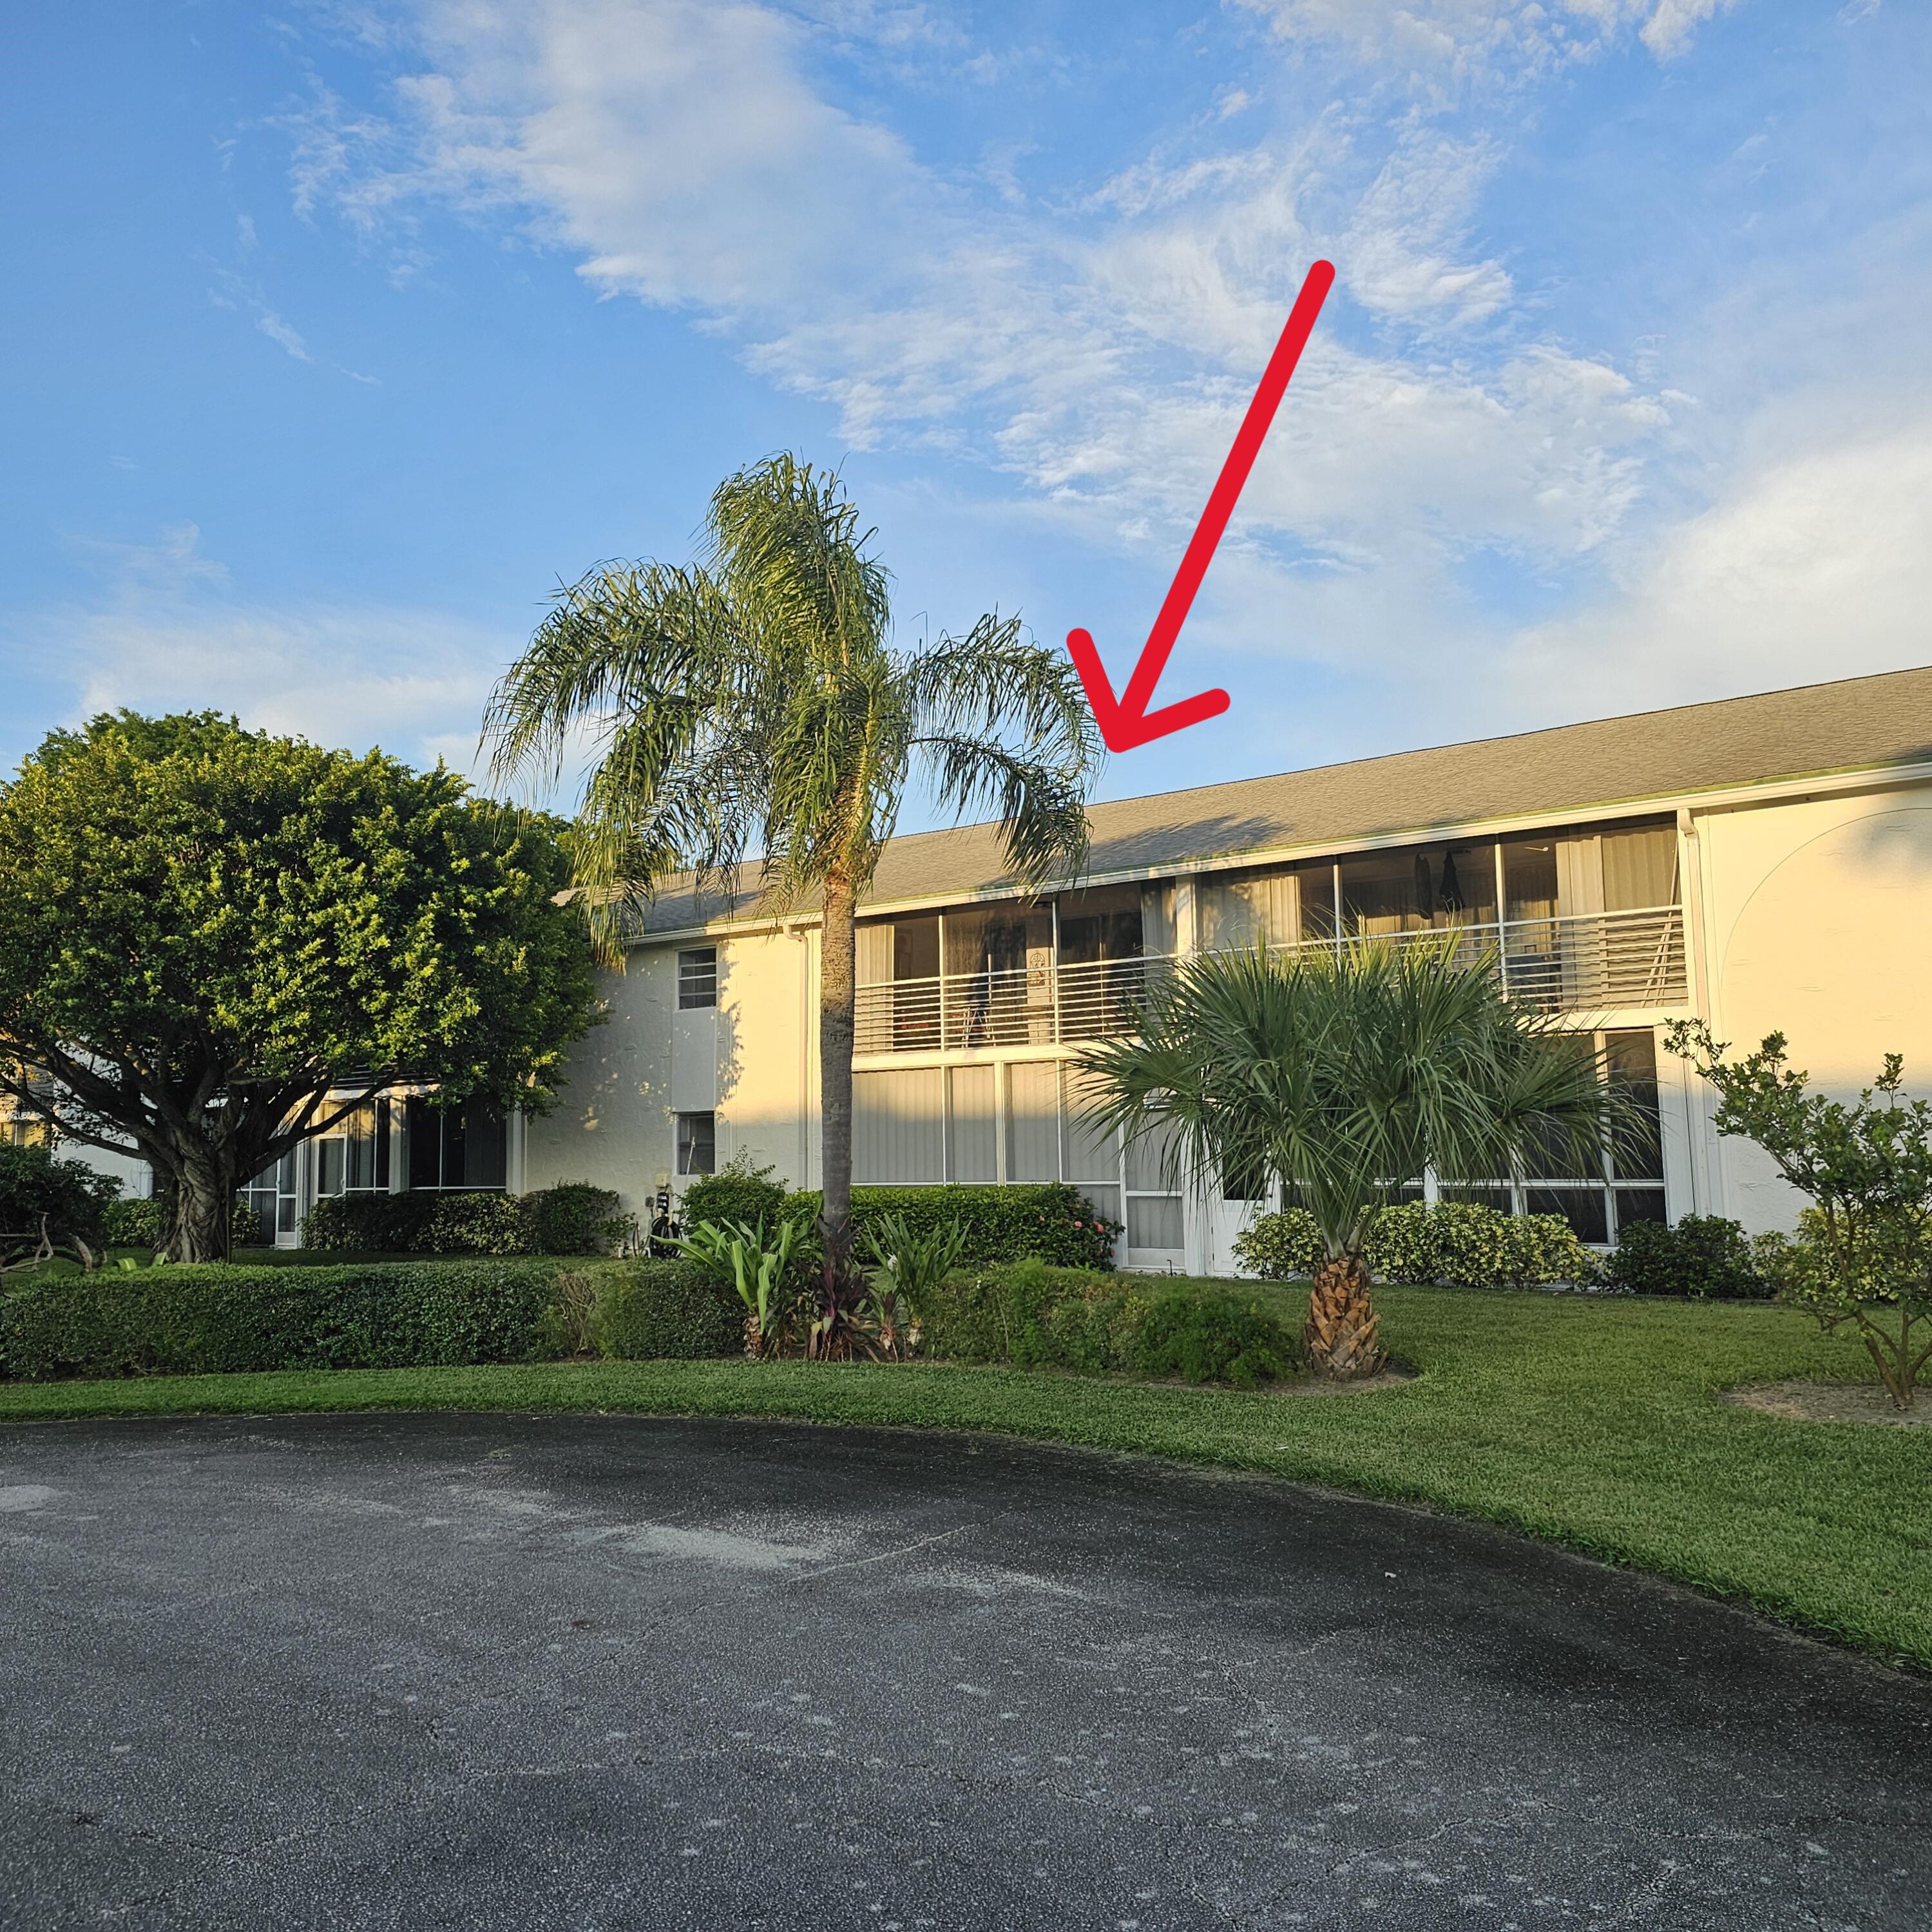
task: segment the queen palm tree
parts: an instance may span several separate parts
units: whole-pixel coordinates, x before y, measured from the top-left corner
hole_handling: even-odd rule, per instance
[[[754,856],[765,900],[781,905],[816,896],[822,919],[820,1022],[826,1314],[836,1336],[849,1295],[856,913],[914,776],[928,778],[940,811],[957,820],[976,808],[996,813],[1014,880],[1024,890],[1080,869],[1088,844],[1085,800],[1102,753],[1098,733],[1069,659],[1028,641],[1016,618],[982,616],[966,634],[899,649],[892,640],[888,578],[838,476],[782,453],[730,477],[712,494],[699,562],[601,566],[565,592],[492,696],[483,728],[499,778],[556,778],[572,746],[588,734],[595,751],[576,820],[575,874],[601,952],[617,964],[638,911],[670,874],[728,883]]]
[[[1526,1164],[1544,1172],[1600,1172],[1605,1136],[1616,1126],[1620,1105],[1587,1034],[1562,1033],[1547,1017],[1508,1003],[1486,966],[1456,963],[1450,941],[1394,946],[1359,940],[1281,957],[1263,950],[1198,956],[1149,992],[1138,1034],[1096,1045],[1079,1056],[1094,1124],[1157,1141],[1174,1178],[1274,1184],[1314,1216],[1327,1254],[1314,1275],[1304,1343],[1310,1366],[1340,1379],[1374,1373],[1384,1363],[1363,1250],[1377,1211],[1430,1170],[1445,1181],[1492,1180]]]

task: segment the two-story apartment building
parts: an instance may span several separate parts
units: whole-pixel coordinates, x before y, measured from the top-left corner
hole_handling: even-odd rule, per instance
[[[1661,1047],[1664,1022],[1696,1013],[1735,1042],[1781,1029],[1821,1084],[1853,1093],[1897,1050],[1916,1091],[1932,1092],[1932,668],[1651,712],[1096,806],[1088,872],[1068,889],[1023,898],[1004,876],[995,829],[982,826],[896,838],[884,853],[858,932],[856,1179],[909,1184],[1067,1180],[1124,1226],[1128,1266],[1231,1271],[1232,1239],[1258,1204],[1176,1192],[1152,1155],[1089,1130],[1070,1064],[1083,1043],[1131,1024],[1136,994],[1172,959],[1208,947],[1334,946],[1339,935],[1450,934],[1520,998],[1598,1034],[1657,1123],[1649,1142],[1586,1173],[1497,1174],[1475,1192],[1502,1207],[1565,1214],[1586,1240],[1609,1244],[1634,1220],[1724,1213],[1756,1228],[1790,1226],[1798,1204],[1754,1148],[1714,1136],[1702,1085]],[[248,1195],[278,1239],[290,1242],[316,1198],[361,1189],[533,1187],[585,1178],[615,1189],[633,1209],[740,1154],[800,1186],[819,1183],[817,918],[808,905],[774,912],[751,892],[696,896],[686,884],[662,893],[607,989],[611,1018],[578,1045],[562,1107],[541,1120],[439,1112],[417,1099],[379,1102],[256,1180]]]
[[[1780,1029],[1822,1084],[1853,1091],[1898,1050],[1920,1090],[1932,1090],[1932,668],[1702,704],[1097,806],[1089,872],[1072,888],[1024,899],[1004,877],[994,829],[981,826],[896,838],[884,853],[859,932],[855,1179],[904,1184],[1068,1180],[1124,1225],[1126,1265],[1229,1271],[1232,1240],[1256,1204],[1176,1193],[1154,1158],[1088,1130],[1070,1063],[1083,1042],[1130,1024],[1137,990],[1168,960],[1207,947],[1334,946],[1339,935],[1453,933],[1472,956],[1490,958],[1510,994],[1595,1032],[1657,1119],[1652,1144],[1586,1173],[1496,1175],[1480,1193],[1502,1206],[1565,1214],[1586,1240],[1611,1243],[1634,1220],[1723,1212],[1755,1227],[1790,1225],[1797,1205],[1754,1150],[1714,1137],[1701,1085],[1660,1045],[1666,1021],[1698,1013],[1735,1042]],[[808,907],[773,914],[751,895],[697,896],[686,886],[661,896],[609,990],[613,1020],[582,1043],[562,1108],[510,1130],[527,1185],[589,1178],[636,1204],[741,1154],[800,1186],[818,1182],[816,916]]]

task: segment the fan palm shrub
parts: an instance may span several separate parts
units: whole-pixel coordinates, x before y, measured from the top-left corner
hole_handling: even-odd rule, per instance
[[[1530,1163],[1551,1171],[1597,1172],[1619,1106],[1591,1042],[1505,1000],[1492,974],[1429,941],[1394,946],[1362,940],[1283,957],[1262,952],[1203,955],[1184,962],[1148,992],[1138,1035],[1096,1044],[1079,1057],[1095,1124],[1156,1139],[1173,1174],[1204,1188],[1220,1179],[1275,1184],[1314,1218],[1323,1252],[1313,1276],[1304,1349],[1310,1367],[1339,1378],[1372,1374],[1384,1364],[1364,1249],[1378,1213],[1430,1169],[1446,1182],[1491,1179]]]
[[[774,906],[816,898],[822,922],[819,1025],[823,1139],[824,1313],[832,1350],[866,1291],[851,1266],[850,1190],[856,913],[912,781],[922,776],[944,815],[996,814],[1013,879],[1024,890],[1081,868],[1088,838],[1084,801],[1102,752],[1097,730],[1070,660],[1025,638],[1017,618],[982,616],[967,633],[900,648],[893,640],[888,576],[838,476],[780,454],[730,477],[713,493],[698,562],[602,566],[565,592],[491,697],[483,729],[499,778],[554,780],[586,737],[593,749],[572,841],[575,879],[603,957],[617,964],[644,905],[672,874],[731,886],[747,856],[756,856],[762,898]]]

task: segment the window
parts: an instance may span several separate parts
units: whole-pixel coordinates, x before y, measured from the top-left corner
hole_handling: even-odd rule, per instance
[[[678,1006],[680,1010],[712,1009],[717,1006],[718,976],[717,948],[712,946],[682,950],[678,955]]]
[[[478,1102],[440,1108],[418,1096],[408,1100],[409,1184],[411,1191],[501,1190],[506,1185],[507,1140],[504,1118],[496,1110]]]
[[[681,1112],[676,1115],[676,1171],[680,1176],[709,1175],[716,1172],[716,1118],[713,1111]]]
[[[316,1194],[319,1198],[352,1192],[387,1192],[390,1186],[390,1120],[388,1100],[380,1099],[365,1102],[339,1121],[316,1143]]]
[[[292,1150],[267,1169],[248,1182],[238,1191],[238,1198],[255,1213],[266,1240],[272,1245],[280,1238],[292,1238],[296,1232],[298,1204],[296,1154]]]

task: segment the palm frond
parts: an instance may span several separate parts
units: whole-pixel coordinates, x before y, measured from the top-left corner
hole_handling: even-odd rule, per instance
[[[1598,1172],[1618,1102],[1588,1036],[1568,1035],[1505,1000],[1488,971],[1456,960],[1448,944],[1394,946],[1359,941],[1280,958],[1261,951],[1187,959],[1150,991],[1138,1036],[1099,1043],[1078,1056],[1094,1124],[1136,1138],[1153,1132],[1172,1136],[1192,1178],[1268,1173],[1314,1214],[1333,1253],[1355,1251],[1378,1208],[1432,1168],[1447,1180],[1490,1179],[1536,1160],[1575,1158],[1574,1172]]]

